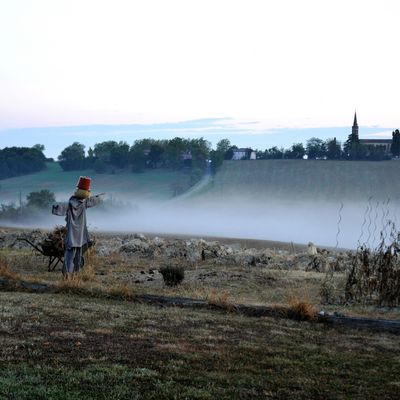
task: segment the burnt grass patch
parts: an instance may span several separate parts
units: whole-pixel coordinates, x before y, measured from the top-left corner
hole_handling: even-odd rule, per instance
[[[74,294],[63,295],[0,292],[0,399],[13,399],[236,399],[272,398],[279,399],[336,399],[340,398],[365,399],[397,399],[400,394],[400,344],[397,335],[328,327],[309,323],[269,318],[257,319],[214,311],[160,307],[130,302],[80,297]]]

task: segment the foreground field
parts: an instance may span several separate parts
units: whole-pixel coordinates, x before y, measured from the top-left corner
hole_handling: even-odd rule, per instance
[[[378,398],[395,399],[400,395],[400,344],[397,336],[333,329],[314,324],[265,318],[257,319],[212,311],[154,307],[135,303],[83,298],[72,295],[59,295],[12,293],[0,294],[0,398],[29,399],[234,399],[274,398],[279,399],[341,399],[374,399]]]
[[[16,233],[12,231],[0,235],[0,275],[17,282],[23,280],[41,284],[46,283],[57,290],[41,293],[28,293],[20,286],[4,286],[0,294],[0,399],[251,399],[262,398],[285,399],[397,399],[400,395],[400,335],[270,317],[251,317],[235,312],[235,303],[276,307],[291,307],[294,301],[302,301],[313,315],[320,309],[348,314],[400,320],[400,309],[324,303],[320,292],[326,278],[325,263],[346,255],[332,252],[311,256],[302,249],[239,249],[222,247],[215,242],[147,238],[142,235],[97,236],[96,250],[87,254],[85,267],[72,281],[64,282],[58,266],[55,272],[47,272],[47,259],[26,248],[17,248]],[[144,304],[135,296],[144,294],[186,297],[206,300],[205,308],[183,308]],[[165,286],[159,269],[168,265],[182,266],[186,272],[183,283],[173,288]],[[344,277],[343,271],[336,271],[334,277],[339,289]],[[42,240],[44,232],[35,231],[28,233],[31,239]]]

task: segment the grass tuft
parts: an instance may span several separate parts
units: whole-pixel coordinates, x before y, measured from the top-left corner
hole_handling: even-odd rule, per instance
[[[315,320],[317,315],[317,311],[314,305],[307,299],[295,298],[289,299],[289,316],[301,321],[310,321]]]
[[[235,307],[233,302],[230,300],[229,295],[228,293],[222,291],[210,290],[206,296],[206,301],[212,306],[217,306],[229,311],[233,311]]]
[[[160,268],[159,272],[162,274],[164,282],[167,286],[176,286],[180,284],[183,280],[184,278],[184,268],[179,266],[175,266],[169,265],[164,267]]]
[[[125,300],[131,300],[135,298],[135,295],[134,291],[132,287],[125,284],[120,284],[122,285],[117,285],[113,286],[108,290],[108,294],[112,296],[112,297],[116,297],[121,298]]]
[[[11,270],[6,259],[4,257],[0,257],[0,276],[3,277],[16,280],[20,278],[19,274],[16,273],[12,271]]]
[[[76,278],[84,282],[94,281],[96,278],[96,274],[93,265],[89,264],[90,265],[86,265],[82,270],[80,270]]]

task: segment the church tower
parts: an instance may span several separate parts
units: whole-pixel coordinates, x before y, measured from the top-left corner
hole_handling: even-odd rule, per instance
[[[352,128],[352,137],[357,140],[359,139],[358,132],[358,128],[356,112],[355,112],[353,125]]]

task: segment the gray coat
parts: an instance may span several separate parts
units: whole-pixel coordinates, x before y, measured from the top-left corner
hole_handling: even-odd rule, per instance
[[[65,245],[66,249],[74,247],[81,247],[89,241],[89,236],[86,221],[86,209],[94,206],[100,203],[101,201],[100,197],[94,196],[86,199],[82,199],[72,196],[69,200],[67,214],[66,213],[67,233],[65,240]]]

